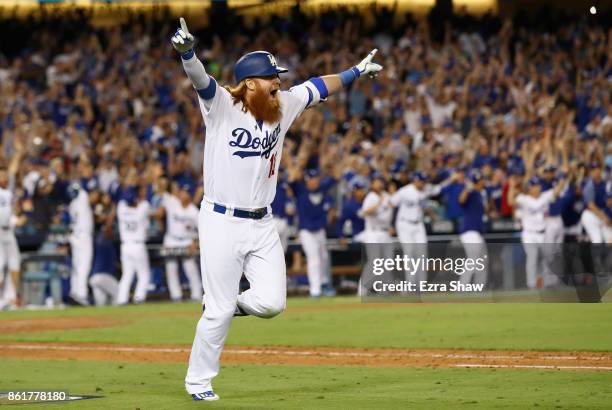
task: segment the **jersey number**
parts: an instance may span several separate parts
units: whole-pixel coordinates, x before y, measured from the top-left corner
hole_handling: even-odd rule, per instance
[[[136,221],[126,221],[125,220],[124,225],[127,231],[131,232],[135,232],[137,230],[138,224]]]
[[[273,153],[270,159],[270,166],[268,178],[269,176],[269,178],[275,174],[275,169],[276,153]]]

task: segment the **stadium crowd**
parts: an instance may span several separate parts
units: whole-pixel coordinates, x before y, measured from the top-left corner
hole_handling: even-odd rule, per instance
[[[233,84],[233,63],[246,51],[265,49],[273,52],[279,64],[291,70],[282,77],[284,89],[315,75],[340,72],[353,64],[374,47],[379,49],[375,59],[385,67],[376,81],[358,81],[338,98],[305,112],[290,131],[285,142],[278,193],[273,208],[285,228],[295,225],[307,255],[320,243],[313,236],[353,238],[364,228],[362,203],[374,180],[380,181],[378,191],[392,194],[405,185],[417,181],[445,186],[427,198],[425,219],[452,221],[457,232],[464,233],[465,201],[461,193],[477,185],[487,200],[481,216],[487,221],[513,217],[514,197],[524,184],[546,190],[560,184],[574,195],[555,212],[566,228],[581,226],[583,210],[592,208],[602,235],[588,233],[592,241],[611,241],[603,227],[611,225],[612,111],[612,30],[575,18],[548,30],[488,17],[480,20],[462,15],[440,27],[408,18],[405,24],[391,25],[389,10],[376,10],[374,24],[368,24],[363,15],[347,8],[309,17],[295,9],[289,18],[273,17],[270,22],[256,22],[248,30],[231,30],[243,24],[236,17],[218,33],[209,28],[193,33],[201,39],[197,53],[209,73],[222,84]],[[145,200],[151,205],[151,229],[163,231],[164,222],[154,211],[163,205],[165,193],[189,198],[196,206],[202,198],[202,163],[206,132],[192,87],[168,40],[176,25],[174,18],[155,20],[136,16],[123,26],[97,28],[88,23],[87,13],[77,12],[25,21],[2,20],[2,38],[14,38],[0,48],[0,162],[9,172],[8,183],[14,192],[13,209],[20,232],[45,233],[53,225],[69,224],[69,205],[79,193],[70,189],[76,181],[89,196],[97,233],[110,231],[116,223],[116,203],[135,192],[134,204]],[[299,198],[312,192],[322,195],[314,207]],[[486,232],[487,224],[477,230]]]

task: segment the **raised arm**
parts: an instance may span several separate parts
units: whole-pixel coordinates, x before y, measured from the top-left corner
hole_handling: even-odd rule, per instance
[[[198,94],[205,103],[213,98],[216,92],[216,83],[213,78],[207,74],[201,61],[195,56],[194,47],[196,43],[196,39],[188,30],[185,20],[181,16],[180,21],[180,27],[171,39],[173,47],[180,53],[183,66],[186,73]]]
[[[381,71],[383,67],[377,63],[371,62],[378,49],[373,49],[360,63],[354,66],[349,69],[338,74],[328,75],[321,77],[327,90],[327,95],[332,95],[340,91],[343,87],[347,87],[355,80],[363,75],[368,75],[372,78],[376,77],[379,71]]]

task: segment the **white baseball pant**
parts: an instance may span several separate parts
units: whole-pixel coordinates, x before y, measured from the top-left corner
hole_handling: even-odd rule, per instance
[[[195,258],[191,257],[182,260],[182,266],[190,288],[190,299],[200,301],[202,298],[202,285]],[[167,283],[171,299],[174,300],[181,300],[183,295],[180,282],[178,260],[167,260],[165,264]]]
[[[3,280],[0,283],[0,307],[1,307],[8,303],[12,303],[16,299],[17,295],[16,293],[16,289],[11,276],[8,270],[6,273],[0,273],[0,277],[3,274],[4,276]]]
[[[425,225],[422,222],[414,223],[398,220],[396,224],[396,229],[399,241],[400,241],[404,255],[414,259],[420,258],[422,255],[425,259],[428,253],[427,246],[427,237]],[[421,281],[427,280],[427,271],[420,269],[415,272],[405,272],[405,280],[411,283],[418,283]]]
[[[150,268],[149,259],[145,243],[141,242],[128,242],[121,244],[121,259],[122,273],[119,285],[117,300],[117,304],[124,304],[128,303],[131,286],[135,276],[137,276],[137,283],[132,300],[136,303],[140,303],[146,301],[147,290],[150,280]]]
[[[596,244],[605,243],[606,241],[607,231],[606,233],[607,228],[605,223],[595,213],[589,209],[585,209],[581,216],[581,223],[590,239],[591,243]]]
[[[480,258],[485,259],[485,268],[482,270],[478,270],[474,269],[465,271],[460,278],[460,283],[467,284],[473,283],[486,285],[487,279],[488,266],[486,264],[486,259],[483,257],[486,255],[487,249],[484,239],[479,231],[466,231],[460,235],[460,240],[465,248],[466,257],[474,260]]]
[[[394,257],[395,250],[393,244],[393,240],[387,231],[363,231],[360,235],[360,239],[364,245],[365,255],[365,261],[359,282],[358,289],[358,296],[364,296],[363,292],[371,292],[374,279],[374,260],[381,258],[390,259]]]
[[[72,268],[70,282],[71,286],[70,295],[80,300],[86,301],[89,295],[88,284],[88,280],[91,268],[93,257],[93,238],[91,235],[83,234],[79,235],[71,236],[70,241],[71,246]]]
[[[561,255],[561,244],[563,244],[565,231],[562,218],[559,215],[545,218],[545,234],[544,241],[545,261],[543,274],[544,286],[546,287],[556,285],[560,283],[560,277],[561,273],[556,274],[552,269],[555,264],[555,259]]]
[[[20,271],[21,260],[19,247],[14,232],[4,233],[0,235],[0,270],[3,271],[6,267],[10,272]]]
[[[325,242],[326,238],[325,230],[321,229],[316,231],[311,231],[303,229],[299,231],[299,236],[301,244],[307,259],[307,273],[309,285],[310,296],[317,297],[321,295],[321,288],[328,262],[328,253]]]
[[[544,249],[543,244],[545,236],[544,232],[530,231],[526,231],[524,230],[521,235],[521,238],[526,256],[526,283],[528,288],[533,289],[537,287],[537,279],[542,268],[542,264],[544,257]]]
[[[204,201],[199,213],[199,230],[202,274],[205,304],[205,310],[197,325],[185,382],[187,392],[193,394],[211,390],[211,381],[219,373],[219,360],[232,319],[237,306],[249,314],[264,318],[270,318],[280,313],[285,309],[286,299],[286,269],[284,255],[273,218],[270,214],[259,220],[240,218],[211,211],[212,204]],[[239,295],[239,284],[243,272],[250,283],[250,289]]]
[[[91,276],[89,280],[89,283],[92,289],[94,300],[96,306],[102,306],[116,303],[119,287],[119,283],[115,277],[108,273],[99,272]]]
[[[2,299],[6,302],[12,302],[17,298],[16,287],[19,285],[13,283],[11,272],[19,272],[21,260],[18,244],[15,236],[13,232],[2,232],[0,235],[0,278],[5,278],[0,283],[0,300]]]

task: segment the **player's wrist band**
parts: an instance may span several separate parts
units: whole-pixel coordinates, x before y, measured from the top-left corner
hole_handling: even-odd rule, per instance
[[[181,56],[183,60],[187,60],[191,59],[194,55],[195,53],[193,49],[191,49],[181,54]]]
[[[351,68],[342,72],[338,74],[341,80],[343,86],[345,86],[345,87],[349,85],[356,79],[360,76],[360,74],[359,70],[355,67],[351,67]]]

